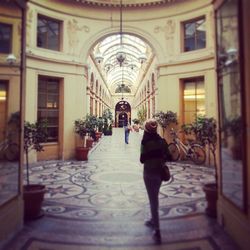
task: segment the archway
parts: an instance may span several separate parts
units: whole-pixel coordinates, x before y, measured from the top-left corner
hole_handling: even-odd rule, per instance
[[[123,101],[118,102],[115,107],[115,126],[118,127],[122,127],[129,122],[130,124],[131,122],[131,108],[130,104],[126,101],[121,100]]]

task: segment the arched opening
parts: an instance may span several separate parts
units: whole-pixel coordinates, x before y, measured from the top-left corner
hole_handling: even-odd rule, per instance
[[[117,103],[115,109],[115,127],[122,127],[128,123],[128,122],[131,123],[131,107],[129,103],[125,101],[121,101]]]
[[[99,95],[100,92],[95,93],[94,100],[94,106],[99,108],[99,115],[101,116],[102,108],[99,106],[103,104],[112,111],[115,117],[115,126],[118,127],[124,126],[119,121],[115,104],[121,100],[125,101],[134,105],[139,94],[137,91],[140,85],[143,85],[144,90],[144,80],[145,73],[151,67],[152,62],[155,64],[157,60],[154,50],[148,42],[139,35],[126,33],[123,34],[123,44],[120,43],[120,34],[112,34],[108,35],[107,34],[97,41],[93,43],[91,50],[89,50],[89,55],[88,62],[91,68],[97,68],[98,69],[95,73],[95,78],[98,78],[99,87],[105,90],[108,94],[108,101],[104,100],[105,96]],[[124,56],[124,61],[119,62],[119,54],[122,52]],[[94,114],[98,114],[98,110],[94,109]],[[131,110],[130,112],[129,121],[131,123]],[[119,120],[124,120],[121,116]]]

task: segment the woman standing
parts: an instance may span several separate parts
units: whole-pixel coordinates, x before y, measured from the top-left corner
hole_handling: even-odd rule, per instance
[[[161,245],[161,237],[159,219],[159,199],[158,197],[160,188],[162,181],[161,175],[162,171],[162,167],[166,160],[170,160],[171,158],[168,149],[168,145],[165,140],[158,135],[157,130],[157,123],[155,119],[150,119],[145,122],[144,129],[144,134],[141,143],[141,151],[140,160],[144,165],[143,177],[149,200],[151,213],[151,219],[145,222],[145,225],[154,229],[153,236],[154,242]]]

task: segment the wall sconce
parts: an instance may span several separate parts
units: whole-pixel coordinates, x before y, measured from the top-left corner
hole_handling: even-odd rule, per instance
[[[227,57],[228,57],[225,63],[226,66],[228,66],[232,64],[237,61],[237,49],[233,48],[229,48],[226,52],[227,53]]]
[[[13,54],[9,54],[6,59],[6,61],[9,65],[13,65],[16,61],[16,56]]]

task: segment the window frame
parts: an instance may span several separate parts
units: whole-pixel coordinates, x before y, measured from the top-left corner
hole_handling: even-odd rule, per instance
[[[0,22],[1,25],[8,27],[10,27],[10,35],[8,52],[0,51],[0,54],[11,54],[13,50],[12,45],[13,47],[12,43],[13,39],[13,26],[12,24]]]
[[[182,119],[182,124],[187,123],[187,121],[185,119],[185,102],[184,97],[185,83],[190,82],[195,82],[195,96],[197,96],[197,83],[201,81],[203,82],[204,86],[204,93],[205,97],[204,101],[205,109],[205,114],[206,112],[206,99],[205,82],[205,76],[194,76],[196,77],[185,78],[181,79],[181,95],[180,97],[182,101],[181,109]],[[197,117],[197,98],[195,98],[195,117]]]
[[[45,15],[41,14],[37,14],[37,18],[36,35],[36,47],[38,48],[50,50],[55,51],[61,51],[62,49],[62,24],[63,22],[61,20],[49,17]],[[53,21],[57,23],[58,23],[58,42],[57,47],[56,49],[52,48],[49,48],[48,43],[48,34],[47,36],[48,31],[46,29],[46,45],[45,47],[41,46],[38,45],[38,34],[39,36],[38,28],[39,18],[44,19],[47,21]],[[47,29],[47,24],[46,27]]]
[[[195,34],[194,38],[195,40],[194,49],[188,50],[186,50],[185,45],[186,38],[185,34],[186,28],[185,30],[185,25],[189,23],[196,23],[201,20],[204,20],[205,26],[206,24],[206,16],[204,15],[191,19],[187,20],[182,22],[182,52],[187,53],[185,52],[190,52],[203,49],[206,49],[207,45],[207,30],[205,27],[205,46],[202,48],[197,48],[197,29],[195,29]]]
[[[38,75],[37,95],[37,120],[39,120],[39,111],[44,111],[45,109],[47,113],[48,109],[49,111],[53,110],[57,110],[58,114],[57,120],[58,118],[57,125],[58,126],[50,126],[48,123],[47,128],[53,128],[57,127],[57,136],[56,140],[49,140],[48,143],[59,143],[60,141],[60,128],[61,108],[60,110],[61,104],[61,78],[50,76]],[[57,99],[58,108],[40,108],[39,105],[39,84],[40,80],[46,81],[46,84],[48,84],[49,80],[57,81],[58,85],[58,101]],[[46,101],[48,101],[48,91],[46,91]],[[46,117],[45,120],[47,117],[46,115]]]

